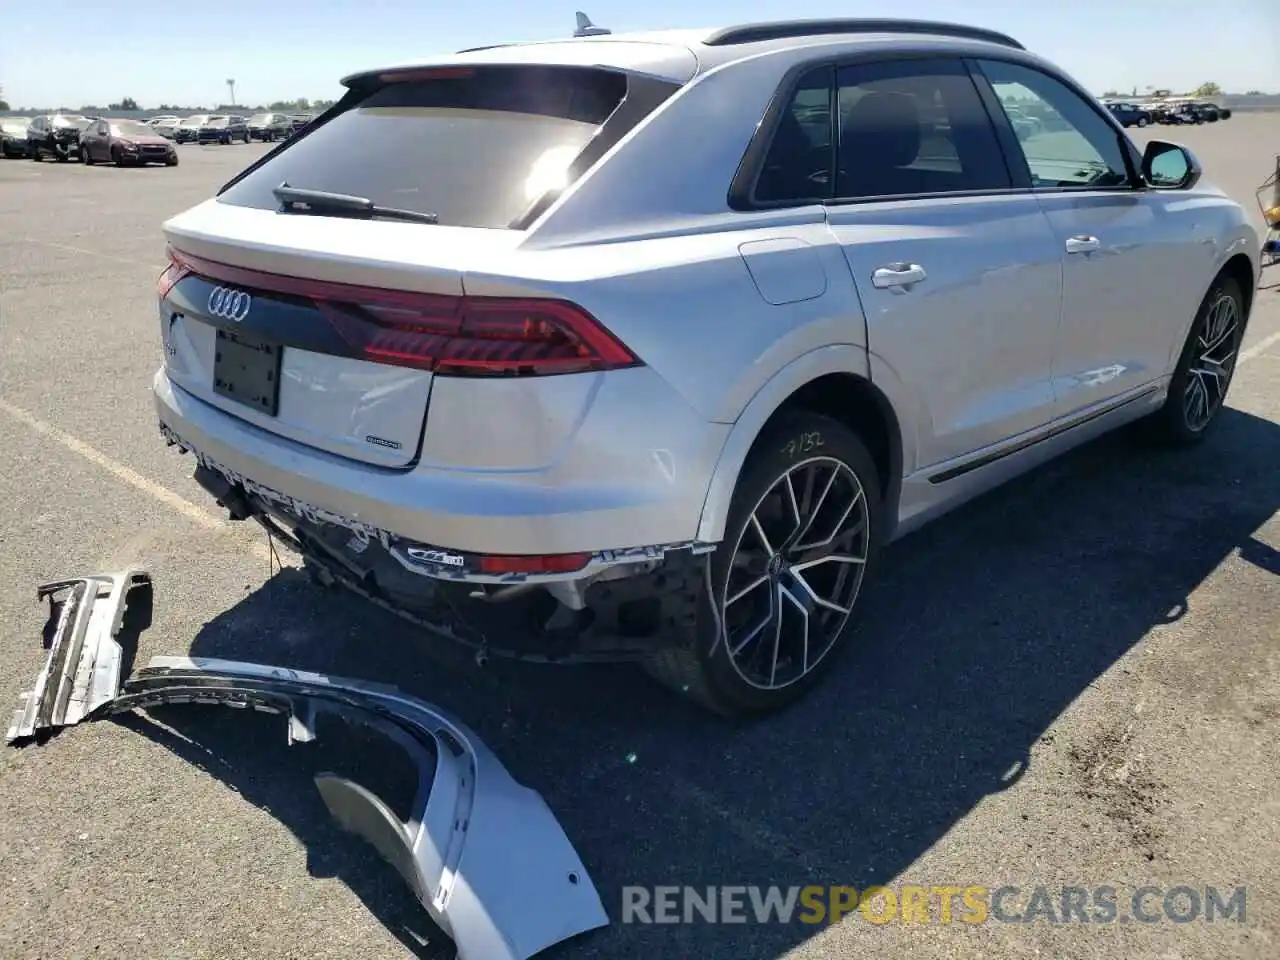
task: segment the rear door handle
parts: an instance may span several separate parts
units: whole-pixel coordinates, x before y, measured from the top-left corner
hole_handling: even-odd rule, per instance
[[[1086,235],[1078,235],[1066,239],[1065,249],[1068,254],[1086,253],[1096,251],[1101,247],[1100,241],[1097,237]]]
[[[875,270],[872,275],[872,280],[874,287],[881,289],[904,287],[921,282],[927,279],[927,273],[921,265],[911,263],[899,262],[886,265]]]

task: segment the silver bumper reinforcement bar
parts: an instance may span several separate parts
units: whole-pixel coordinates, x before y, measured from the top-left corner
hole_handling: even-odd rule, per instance
[[[454,940],[459,960],[525,960],[558,942],[609,923],[602,902],[577,853],[540,795],[516,782],[493,753],[465,725],[444,710],[386,685],[261,664],[187,657],[157,657],[120,685],[121,647],[116,640],[130,589],[150,581],[144,572],[131,570],[116,574],[72,579],[40,587],[40,597],[68,588],[46,662],[32,690],[23,694],[7,739],[12,744],[64,726],[157,705],[207,702],[287,716],[288,743],[314,741],[316,715],[326,713],[379,730],[401,746],[416,764],[420,777],[408,820],[402,822],[385,802],[361,785],[327,772],[314,780],[330,813],[346,828],[363,837],[396,868],[439,927]]]

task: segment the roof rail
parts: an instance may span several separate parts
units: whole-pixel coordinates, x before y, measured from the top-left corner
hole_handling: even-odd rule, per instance
[[[804,37],[828,34],[899,33],[933,35],[984,41],[1025,50],[1022,44],[1006,34],[984,28],[938,21],[885,18],[833,18],[778,21],[748,24],[720,29],[702,41],[708,46],[725,46],[796,37]]]

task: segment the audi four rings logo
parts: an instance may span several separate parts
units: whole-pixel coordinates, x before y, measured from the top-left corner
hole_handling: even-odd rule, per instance
[[[219,318],[237,322],[243,321],[251,309],[252,299],[248,293],[223,286],[218,286],[211,293],[208,300],[208,309],[211,315]]]

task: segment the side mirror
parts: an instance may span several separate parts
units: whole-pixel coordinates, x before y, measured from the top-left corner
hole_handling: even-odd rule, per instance
[[[1155,189],[1186,190],[1196,186],[1202,175],[1201,165],[1190,151],[1179,145],[1165,141],[1153,140],[1148,143],[1142,159],[1142,175],[1147,184]]]

